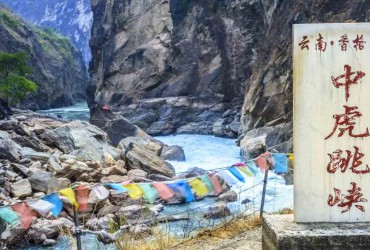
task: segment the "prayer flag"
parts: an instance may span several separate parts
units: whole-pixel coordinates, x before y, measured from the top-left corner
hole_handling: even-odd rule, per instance
[[[124,192],[128,192],[128,189],[124,188],[123,185],[119,184],[108,184],[108,186],[117,191],[120,193]]]
[[[211,180],[212,184],[214,188],[215,193],[218,194],[222,193],[223,189],[222,191],[222,185],[220,181],[220,176],[216,175],[218,174],[212,173],[214,174],[210,174],[209,176]]]
[[[31,201],[27,201],[27,205],[35,211],[39,213],[40,215],[44,217],[48,216],[49,212],[54,208],[54,205],[44,200],[40,199],[41,200]]]
[[[188,203],[196,200],[192,192],[191,188],[187,182],[183,180],[181,180],[173,183],[167,183],[167,186],[182,197],[183,197],[185,202]]]
[[[131,199],[138,199],[142,197],[143,195],[144,194],[142,189],[136,184],[128,184],[124,186],[128,191],[128,193]]]
[[[23,203],[18,203],[11,206],[14,211],[18,214],[19,218],[24,229],[29,229],[32,223],[34,218],[36,217],[36,213],[29,208],[26,203],[22,202]]]
[[[261,155],[261,157],[260,155],[256,161],[257,166],[259,167],[262,172],[263,172],[269,169],[269,167],[266,159],[264,155]]]
[[[161,199],[167,201],[173,197],[174,195],[173,191],[165,184],[163,183],[152,183],[153,186],[157,191]]]
[[[100,185],[98,186],[93,186],[92,189],[91,189],[99,200],[103,200],[107,198],[108,198],[108,197],[110,193],[104,186]]]
[[[248,169],[254,174],[252,175],[257,175],[258,173],[258,169],[256,163],[253,161],[248,161],[247,164]]]
[[[189,182],[190,186],[192,187],[195,192],[197,196],[204,196],[208,194],[209,192],[207,186],[199,179],[197,178],[190,181]]]
[[[255,176],[254,175],[253,173],[248,167],[244,166],[239,166],[237,167],[238,169],[239,170],[245,174],[251,177]]]
[[[208,176],[204,175],[203,175],[199,177],[206,186],[209,192],[214,192],[214,188],[212,184],[211,180]]]
[[[78,208],[79,206],[76,200],[74,192],[72,188],[67,188],[62,190],[61,191],[60,189],[59,194],[62,196],[66,197],[75,208]]]
[[[84,185],[80,185],[75,189],[78,206],[78,210],[79,212],[83,212],[87,210],[88,208],[88,201],[90,190],[90,189],[88,186]]]
[[[9,224],[13,227],[15,227],[19,225],[21,223],[18,216],[12,209],[7,207],[2,207],[4,208],[0,208],[0,218]]]
[[[230,186],[232,186],[238,184],[239,181],[238,180],[235,176],[228,171],[226,170],[220,170],[222,171],[218,171],[218,173],[223,180]]]
[[[273,154],[274,161],[275,165],[274,166],[274,172],[280,174],[289,172],[288,171],[288,159],[286,155],[284,154]]]
[[[59,216],[63,208],[63,202],[59,197],[57,194],[53,193],[42,198],[42,200],[46,201],[54,205],[54,206],[51,210],[52,215],[56,217]]]
[[[241,162],[239,163],[232,164],[234,165],[232,166],[240,167],[244,167],[247,165],[245,163]]]
[[[227,169],[235,176],[233,177],[235,177],[240,181],[244,183],[245,183],[245,179],[239,170],[234,166],[231,167]]]
[[[144,199],[148,202],[152,204],[155,200],[159,197],[158,194],[157,190],[150,184],[139,184],[140,187],[143,191],[144,195]]]

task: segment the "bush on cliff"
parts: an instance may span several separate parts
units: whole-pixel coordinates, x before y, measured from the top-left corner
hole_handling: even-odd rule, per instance
[[[19,100],[25,98],[28,93],[34,93],[37,89],[37,84],[31,80],[27,79],[27,75],[32,71],[27,63],[28,59],[28,55],[23,51],[19,52],[13,53],[0,52],[0,98],[3,98],[8,105],[15,104]]]

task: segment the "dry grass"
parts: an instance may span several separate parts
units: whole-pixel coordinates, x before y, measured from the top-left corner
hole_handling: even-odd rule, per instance
[[[143,237],[143,235],[139,235],[132,233],[125,233],[117,240],[115,244],[117,249],[122,250],[165,250],[170,248],[175,245],[179,244],[180,240],[172,235],[168,232],[164,232],[152,230],[152,236],[148,237]]]
[[[285,208],[283,209],[278,211],[273,214],[294,214],[294,210],[290,208]]]
[[[205,230],[197,234],[197,235],[178,244],[170,249],[178,249],[182,248],[187,249],[192,245],[196,245],[200,242],[206,244],[211,241],[212,243],[223,240],[223,239],[232,238],[248,231],[251,231],[261,226],[261,221],[259,217],[253,216],[254,217],[242,218],[237,218],[214,229]]]

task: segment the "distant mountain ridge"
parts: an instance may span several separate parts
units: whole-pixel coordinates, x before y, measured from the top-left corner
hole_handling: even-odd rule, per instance
[[[91,59],[91,54],[89,46],[89,42],[93,17],[89,0],[0,0],[3,3],[27,21],[38,26],[43,27],[49,26],[60,32],[62,34],[71,38],[72,43],[75,45],[82,54],[86,65],[86,67]]]

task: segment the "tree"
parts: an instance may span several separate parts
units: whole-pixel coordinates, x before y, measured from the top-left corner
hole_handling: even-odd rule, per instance
[[[31,67],[27,63],[29,58],[25,51],[19,51],[21,52],[12,53],[0,52],[0,97],[5,99],[6,104],[10,105],[14,104],[18,101],[25,98],[28,93],[34,93],[37,89],[37,84],[27,78],[27,75],[32,72]]]

